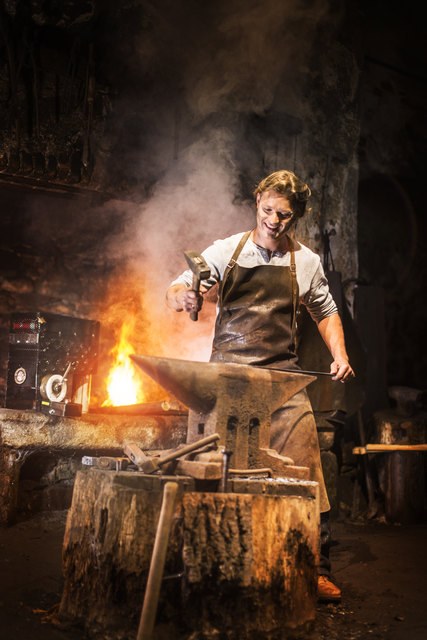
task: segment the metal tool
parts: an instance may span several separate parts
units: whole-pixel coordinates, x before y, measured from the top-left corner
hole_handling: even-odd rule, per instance
[[[137,465],[139,471],[142,471],[143,473],[150,474],[160,470],[161,466],[173,461],[187,454],[197,450],[211,443],[216,441],[220,438],[219,434],[215,433],[173,451],[163,456],[156,457],[150,456],[146,456],[136,443],[128,443],[124,449],[124,453],[129,457],[132,462]]]
[[[225,493],[227,490],[227,485],[229,470],[229,466],[230,458],[233,452],[229,450],[223,449],[222,451],[223,459],[222,472],[222,476],[220,484],[219,491]]]
[[[201,255],[194,251],[185,251],[184,254],[189,267],[193,273],[192,290],[199,294],[201,280],[209,278],[211,274],[211,272],[205,260]],[[198,320],[198,312],[194,311],[190,313],[191,320],[196,321]]]
[[[369,457],[366,453],[361,456],[364,476],[368,498],[368,510],[367,515],[368,519],[372,519],[378,512],[379,506],[376,498],[375,485],[372,476],[369,461]],[[357,420],[359,436],[361,447],[365,447],[366,443],[365,433],[361,409],[359,409],[357,413]]]
[[[307,375],[320,376],[324,376],[333,377],[335,374],[328,372],[312,371],[296,369],[283,369],[273,368],[274,367],[270,368],[276,371],[282,371],[288,373],[293,373]]]
[[[122,471],[127,469],[129,464],[128,458],[120,457],[117,458],[108,456],[101,456],[97,457],[93,456],[86,456],[88,455],[82,457],[82,465],[104,470],[109,470]]]
[[[158,465],[151,462],[154,458],[145,454],[136,443],[128,443],[124,448],[124,452],[127,457],[137,466],[140,471],[144,470],[145,473],[150,473],[158,469]],[[143,468],[144,464],[148,470],[146,472]]]

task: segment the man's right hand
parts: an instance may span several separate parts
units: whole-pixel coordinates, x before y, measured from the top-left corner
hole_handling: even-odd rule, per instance
[[[183,284],[179,283],[170,287],[167,291],[166,295],[166,299],[168,306],[176,311],[197,312],[202,308],[203,302],[203,298],[200,293],[198,293],[193,290],[188,288]]]

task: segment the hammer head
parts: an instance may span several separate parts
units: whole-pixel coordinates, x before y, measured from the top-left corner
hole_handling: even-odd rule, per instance
[[[199,281],[210,277],[211,272],[205,260],[201,255],[194,251],[185,251],[184,254],[186,260],[189,267],[192,271]]]
[[[156,459],[150,456],[146,456],[136,443],[129,443],[124,447],[124,452],[128,457],[138,468],[138,470],[143,472],[147,474],[153,473],[159,469],[159,466]]]

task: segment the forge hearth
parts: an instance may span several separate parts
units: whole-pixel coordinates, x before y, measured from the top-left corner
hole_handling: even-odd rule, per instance
[[[38,510],[64,509],[70,506],[72,488],[76,472],[83,468],[82,461],[83,456],[121,456],[127,443],[136,442],[145,449],[173,449],[186,440],[188,414],[180,412],[177,416],[166,412],[161,415],[132,415],[88,413],[76,418],[47,415],[37,411],[0,408],[0,524],[10,523],[18,517],[25,517]]]

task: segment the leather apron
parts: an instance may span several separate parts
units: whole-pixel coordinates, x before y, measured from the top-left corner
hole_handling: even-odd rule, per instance
[[[225,271],[220,291],[220,298],[211,362],[228,362],[281,369],[298,368],[294,344],[298,297],[294,253],[291,239],[291,267],[285,267],[266,264],[248,268],[237,265],[237,258],[249,236],[250,231],[242,238]],[[296,394],[272,415],[270,446],[280,454],[288,456],[299,466],[307,466],[310,470],[310,479],[318,482],[320,490],[320,512],[330,509],[323,478],[316,425],[307,393],[304,389]]]

